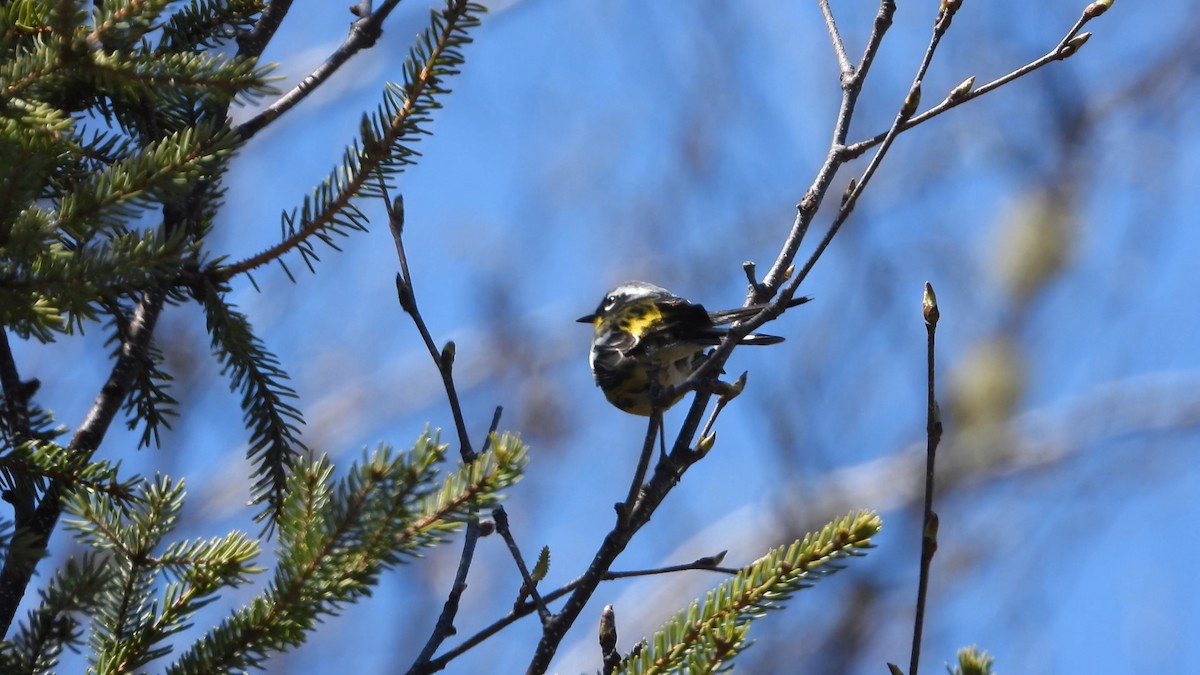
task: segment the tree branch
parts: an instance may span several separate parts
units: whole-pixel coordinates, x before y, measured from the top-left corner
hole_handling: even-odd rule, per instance
[[[1025,76],[1051,63],[1063,60],[1075,54],[1091,34],[1079,32],[1086,23],[1103,14],[1103,10],[1096,11],[1095,6],[1106,6],[1101,2],[1096,2],[1086,8],[1080,18],[1055,47],[1044,55],[998,78],[978,87],[972,88],[974,77],[970,78],[950,92],[943,100],[933,107],[904,121],[896,133],[901,133],[930,120],[953,108],[997,89],[1015,80]],[[845,146],[842,151],[846,160],[854,159],[883,142],[891,130]]]
[[[925,486],[922,526],[921,553],[918,590],[915,614],[909,675],[917,675],[931,563],[937,548],[938,516],[933,510],[933,500],[936,452],[942,436],[942,425],[939,407],[935,394],[935,336],[940,313],[932,286],[926,282],[922,304],[927,333],[927,436]]]
[[[831,10],[828,0],[817,0],[827,28],[839,67],[840,80],[844,82],[853,75],[854,69],[850,62],[842,39]]]
[[[165,292],[155,289],[144,293],[134,312],[110,375],[85,418],[70,442],[68,450],[88,460],[98,448],[108,429],[134,384],[143,360],[142,354],[147,347],[164,304]],[[7,635],[19,604],[31,579],[40,555],[17,555],[17,542],[28,551],[43,552],[61,514],[64,486],[61,481],[52,481],[25,527],[17,527],[0,575],[0,635]]]
[[[236,128],[243,140],[248,140],[272,122],[294,107],[326,81],[357,53],[373,46],[382,34],[382,24],[401,0],[385,0],[377,10],[371,11],[371,0],[364,0],[359,4],[351,6],[351,11],[360,17],[352,23],[350,31],[346,39],[326,60],[291,89],[252,118]],[[243,47],[256,44],[263,21],[262,19],[243,43]],[[264,20],[277,3],[273,2],[264,13]],[[279,4],[290,5],[291,0]]]
[[[8,446],[14,450],[32,439],[29,406],[30,386],[21,381],[6,330],[0,330],[0,384],[3,388],[3,405],[4,425],[8,435]],[[35,485],[33,477],[14,471],[12,475],[12,488],[4,494],[4,499],[12,504],[14,509],[14,526],[18,530],[27,526],[34,513],[35,501]]]

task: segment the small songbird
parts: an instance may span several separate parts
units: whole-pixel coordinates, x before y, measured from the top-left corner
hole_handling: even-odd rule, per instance
[[[705,361],[709,348],[718,344],[729,331],[724,325],[753,317],[763,309],[763,305],[709,312],[702,305],[690,302],[658,286],[643,281],[629,281],[618,286],[608,293],[594,312],[577,320],[583,323],[592,323],[594,330],[589,361],[596,383],[611,404],[628,413],[647,417],[654,412],[650,382],[653,373],[660,392],[681,384]],[[748,334],[738,344],[751,345],[767,345],[782,342],[782,337],[760,334]],[[686,392],[679,392],[672,400],[660,402],[660,409],[668,408],[678,402]],[[791,299],[788,308],[807,302],[808,297]]]

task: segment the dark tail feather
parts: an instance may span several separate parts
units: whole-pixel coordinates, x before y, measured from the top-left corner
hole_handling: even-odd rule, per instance
[[[739,344],[746,345],[768,345],[780,343],[784,341],[784,337],[762,334],[751,334],[743,338]]]
[[[715,325],[721,325],[749,318],[759,313],[765,305],[761,305],[710,312],[709,317]],[[790,299],[786,307],[789,308],[809,302],[812,298],[805,296]],[[748,338],[756,336],[749,336],[742,344],[770,344],[772,343],[751,342]],[[760,336],[764,338],[773,336]]]
[[[783,337],[773,335],[761,334],[749,334],[742,339],[738,344],[745,345],[767,345],[776,344],[784,341]],[[697,342],[714,346],[718,345],[724,336],[728,333],[728,329],[714,329],[698,337]]]

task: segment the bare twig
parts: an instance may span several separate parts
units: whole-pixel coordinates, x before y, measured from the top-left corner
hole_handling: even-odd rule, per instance
[[[793,263],[809,227],[837,173],[846,160],[841,157],[838,149],[844,145],[861,90],[885,35],[891,25],[896,6],[894,0],[881,0],[878,11],[858,65],[849,77],[842,79],[843,92],[836,119],[831,147],[813,182],[797,206],[796,216],[778,256],[760,285],[750,288],[745,305],[766,303],[788,278],[793,276]],[[785,289],[757,316],[735,326],[702,367],[680,386],[694,388],[700,382],[721,370],[736,345],[746,334],[782,313],[793,296],[796,284],[790,289]],[[681,439],[685,434],[688,440],[682,442],[686,447],[697,428],[685,428],[681,429]]]
[[[861,175],[853,182],[853,187],[844,194],[836,215],[822,239],[803,266],[790,282],[783,295],[789,298],[806,278],[855,208],[858,199],[871,180],[906,121],[911,118],[919,104],[923,79],[945,32],[949,29],[954,14],[962,0],[944,0],[939,9],[931,36],[908,93],[887,133]]]
[[[460,458],[469,465],[477,456],[471,444],[453,376],[454,343],[449,341],[443,349],[438,349],[418,307],[403,242],[404,208],[402,194],[391,201],[385,179],[379,175],[380,190],[388,212],[390,229],[396,246],[400,271],[395,278],[400,306],[412,319],[441,377],[460,443]],[[481,535],[478,514],[472,506],[468,513],[463,549],[453,585],[429,639],[410,668],[408,673],[433,672],[441,668],[429,668],[433,655],[447,637],[455,633],[454,623],[459,607],[461,597],[467,587],[466,580],[472,563],[477,542]],[[486,451],[497,428],[503,409],[498,406],[495,411],[486,437],[481,447]]]
[[[745,387],[749,373],[744,370],[733,384],[718,381],[718,386],[714,392],[718,394],[716,403],[713,410],[700,433],[701,441],[698,449],[703,453],[707,453],[716,437],[710,436],[718,416],[728,403],[741,394]]]
[[[973,78],[963,83],[968,85],[964,91],[957,87],[940,102],[933,107],[904,121],[897,133],[904,132],[962,104],[995,90],[1015,80],[1025,76],[1051,63],[1063,60],[1075,54],[1087,35],[1078,33],[1086,23],[1104,12],[1088,11],[1091,7],[1102,3],[1094,3],[1086,8],[1080,18],[1052,50],[1027,64],[978,87],[971,88],[968,83],[973,82]],[[870,138],[847,145],[841,150],[847,160],[857,158],[867,151],[883,142],[891,130]],[[1082,37],[1082,42],[1074,42]]]
[[[295,86],[249,120],[236,127],[243,140],[247,140],[295,106],[331,77],[336,71],[358,52],[373,46],[382,34],[382,24],[401,0],[385,0],[377,10],[371,11],[371,0],[365,0],[350,8],[359,18],[351,24],[350,32],[342,44],[320,65]],[[245,49],[259,42],[258,34],[266,24],[267,12],[264,12],[264,17],[247,36],[239,41]],[[272,9],[277,4],[284,4],[283,14],[291,0],[285,3],[273,2],[267,8]]]
[[[466,580],[472,563],[478,540],[481,535],[479,519],[475,506],[470,506],[464,534],[463,548],[453,584],[429,638],[408,672],[414,673],[431,661],[436,651],[447,638],[456,632],[454,622],[460,605],[461,597],[467,587]],[[482,445],[482,451],[486,452],[490,446],[492,436],[498,428],[503,409],[498,405],[493,415],[488,434]]]
[[[842,39],[829,5],[829,0],[817,0],[824,19],[838,63],[840,78],[843,82],[853,75],[854,69],[850,62]]]
[[[239,47],[238,56],[244,58],[259,58],[282,23],[292,4],[292,0],[270,0],[266,5],[251,30],[237,36],[237,40]]]
[[[435,343],[417,305],[411,277],[403,243],[404,211],[403,196],[397,196],[395,200],[388,199],[386,185],[380,180],[389,217],[389,224],[397,251],[400,268],[396,281],[399,303],[404,311],[409,314],[417,328],[441,376],[460,443],[460,455],[465,464],[474,461],[476,455],[471,444],[453,377],[453,365],[456,348],[453,342],[448,342],[440,351]]]
[[[472,447],[453,376],[454,342],[448,342],[444,348],[439,350],[420,312],[416,299],[403,241],[404,215],[403,197],[398,195],[394,201],[390,199],[385,181],[380,176],[380,189],[388,211],[389,225],[397,251],[400,271],[395,278],[400,306],[412,319],[441,377],[459,439],[461,460],[465,463],[472,463],[477,455]],[[410,668],[408,673],[433,672],[439,669],[429,667],[434,654],[447,637],[455,633],[454,623],[459,607],[460,599],[467,586],[466,581],[481,532],[477,513],[471,507],[465,529],[463,549],[453,585],[429,639]],[[497,407],[492,420],[488,436],[481,447],[486,450],[497,428],[503,408]]]
[[[723,560],[727,552],[722,551],[714,555],[702,557],[688,563],[642,570],[634,570],[608,573],[604,576],[605,580],[610,580],[641,577],[695,570],[713,571],[734,576],[742,570],[738,568],[721,567],[720,564]]]
[[[634,507],[625,520],[608,533],[562,609],[544,624],[542,636],[528,669],[528,673],[544,673],[549,667],[549,663],[566,633],[576,620],[617,557],[624,549],[637,531],[649,521],[650,517],[687,469],[702,457],[702,453],[690,449],[690,436],[679,435],[670,454],[661,457],[650,480],[644,486]],[[711,393],[699,391],[683,427],[696,430]]]
[[[535,612],[537,607],[530,601],[512,609],[509,613],[437,658],[422,664],[420,668],[413,668],[409,673],[430,673],[440,671],[451,661],[471,649],[518,620]],[[605,581],[695,570],[702,571],[711,571],[731,575],[736,574],[742,570],[735,568],[721,567],[720,562],[724,559],[725,551],[715,555],[703,557],[689,563],[645,570],[607,572],[601,575],[601,580]],[[545,603],[550,603],[569,594],[588,581],[584,577],[580,577],[541,597]]]
[[[533,579],[510,529],[506,511],[501,507],[497,507],[492,513],[497,533],[502,537],[506,544],[522,578],[522,595],[527,593],[531,599],[540,618],[545,623],[551,619],[551,614],[537,589],[537,581]]]
[[[921,553],[918,592],[915,614],[911,657],[908,675],[917,675],[925,609],[931,563],[937,547],[938,516],[933,510],[933,499],[936,451],[942,435],[942,426],[939,408],[935,394],[935,336],[940,313],[932,286],[927,282],[924,289],[922,308],[927,331],[927,445]]]
[[[643,485],[653,451],[654,444],[663,432],[661,412],[655,411],[650,415],[643,446],[635,472],[625,501],[616,505],[619,525],[627,522],[634,509]]]

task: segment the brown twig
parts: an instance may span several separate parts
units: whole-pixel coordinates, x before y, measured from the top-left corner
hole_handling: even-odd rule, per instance
[[[928,121],[949,110],[997,89],[1015,80],[1025,76],[1051,63],[1063,60],[1075,54],[1081,45],[1072,41],[1085,36],[1078,33],[1084,25],[1101,14],[1086,8],[1080,18],[1052,50],[1027,64],[978,87],[971,88],[973,77],[964,82],[967,88],[960,90],[961,85],[953,90],[940,102],[924,112],[914,115],[902,124],[896,133],[901,133]],[[847,160],[857,158],[867,151],[883,142],[888,135],[889,130],[870,138],[855,142],[845,146],[841,151]],[[1093,3],[1089,8],[1100,3]]]
[[[447,638],[456,632],[454,624],[460,605],[461,598],[467,587],[466,580],[472,563],[478,540],[481,536],[480,523],[476,509],[473,505],[469,510],[464,535],[463,547],[453,584],[429,638],[411,667],[409,673],[421,672],[418,668],[427,665],[432,659],[437,650]],[[497,431],[503,408],[497,405],[490,425],[488,435],[481,447],[486,452],[490,446],[492,435]]]
[[[439,350],[420,312],[416,299],[403,241],[404,215],[403,197],[398,195],[394,201],[390,199],[385,181],[380,176],[380,189],[388,211],[389,225],[396,248],[400,270],[395,277],[399,304],[413,321],[440,375],[460,443],[460,457],[464,463],[472,463],[477,456],[472,447],[453,376],[454,342],[448,342],[445,347]],[[446,638],[455,633],[454,623],[459,607],[461,597],[467,587],[466,580],[473,560],[477,542],[481,534],[478,516],[473,507],[469,511],[462,552],[453,584],[429,639],[410,668],[408,673],[431,672],[441,668],[428,669],[433,656]],[[496,407],[488,434],[482,446],[486,450],[500,420],[502,408]]]
[[[648,425],[641,454],[625,501],[616,505],[618,517],[618,524],[627,523],[637,503],[638,497],[641,491],[653,452],[654,444],[663,432],[661,412],[655,411],[649,418]]]
[[[921,554],[918,591],[914,621],[913,637],[910,664],[908,675],[917,675],[930,570],[937,547],[938,516],[933,510],[933,500],[936,451],[942,436],[942,426],[939,407],[935,394],[935,336],[940,313],[932,286],[927,282],[924,289],[922,307],[927,333],[927,441],[925,485],[922,526]]]
[[[390,200],[387,194],[386,184],[381,180],[381,188],[387,208],[389,223],[398,255],[400,270],[396,276],[397,293],[400,306],[412,319],[441,377],[450,408],[460,444],[460,454],[464,463],[471,463],[477,457],[472,447],[453,377],[453,365],[457,347],[450,341],[439,351],[417,305],[410,272],[403,242],[404,214],[403,196],[397,196],[395,200]]]
[[[854,69],[850,62],[842,39],[831,9],[828,0],[817,0],[828,31],[838,64],[841,81],[845,81],[853,75]]]
[[[409,671],[410,674],[437,672],[444,668],[449,662],[471,649],[518,620],[535,612],[536,607],[531,601],[514,608],[507,614],[440,656],[425,663],[419,669],[415,668]],[[722,552],[712,556],[706,556],[688,563],[644,570],[638,570],[603,573],[601,580],[606,581],[696,570],[701,571],[711,571],[733,576],[742,570],[719,566],[726,552]],[[563,597],[577,589],[587,581],[584,577],[580,577],[541,597],[545,603],[550,603]]]
[[[340,46],[321,64],[291,89],[250,119],[240,125],[236,129],[244,141],[248,140],[272,122],[294,107],[326,81],[357,53],[373,46],[382,34],[382,24],[401,0],[385,0],[378,9],[373,11],[371,0],[364,0],[358,4],[352,6],[351,11],[359,18],[351,24],[349,34]],[[269,28],[277,28],[277,22],[273,27],[267,23],[268,12],[280,4],[284,5],[283,14],[291,1],[270,3],[254,30],[239,39],[239,44],[246,50],[258,44],[261,39],[259,33]]]
[[[493,510],[493,515],[496,531],[504,541],[517,567],[522,579],[522,595],[526,594],[530,597],[539,616],[545,624],[551,619],[551,614],[537,589],[537,580],[533,579],[510,529],[506,512],[502,507],[498,507]]]

